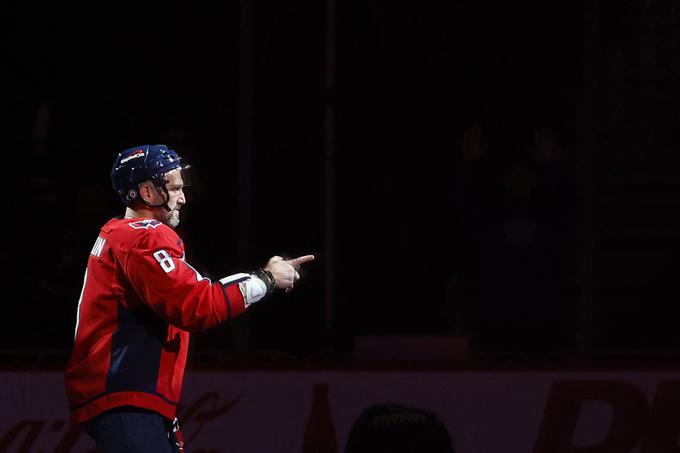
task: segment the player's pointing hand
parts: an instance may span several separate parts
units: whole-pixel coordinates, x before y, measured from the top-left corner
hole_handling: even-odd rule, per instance
[[[279,256],[275,256],[270,259],[265,267],[265,269],[272,273],[275,281],[276,287],[286,290],[287,293],[294,287],[294,283],[300,279],[299,269],[302,264],[309,262],[315,259],[314,255],[304,255],[290,260],[286,260]]]

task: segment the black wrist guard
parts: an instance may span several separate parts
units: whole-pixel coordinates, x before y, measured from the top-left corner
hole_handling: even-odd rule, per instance
[[[267,289],[267,294],[273,293],[276,288],[276,283],[272,273],[265,269],[258,269],[251,273],[266,283]]]

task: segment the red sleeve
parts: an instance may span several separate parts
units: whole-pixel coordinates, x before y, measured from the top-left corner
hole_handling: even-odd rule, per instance
[[[179,237],[169,227],[147,230],[142,234],[134,247],[128,251],[124,270],[132,285],[143,300],[156,314],[179,328],[190,331],[205,330],[218,325],[241,313],[245,310],[243,297],[237,284],[224,285],[219,282],[213,283],[208,279],[203,277],[184,261],[183,250]]]

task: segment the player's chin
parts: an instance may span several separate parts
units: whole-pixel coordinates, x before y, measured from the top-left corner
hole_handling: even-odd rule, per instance
[[[170,227],[174,229],[175,228],[179,225],[180,221],[179,212],[174,210],[172,214],[164,223]]]

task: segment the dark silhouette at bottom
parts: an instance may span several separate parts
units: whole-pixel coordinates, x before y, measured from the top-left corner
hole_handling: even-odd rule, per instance
[[[349,433],[345,453],[455,453],[448,430],[435,414],[418,408],[413,408],[398,404],[387,403],[367,407],[354,422]]]

